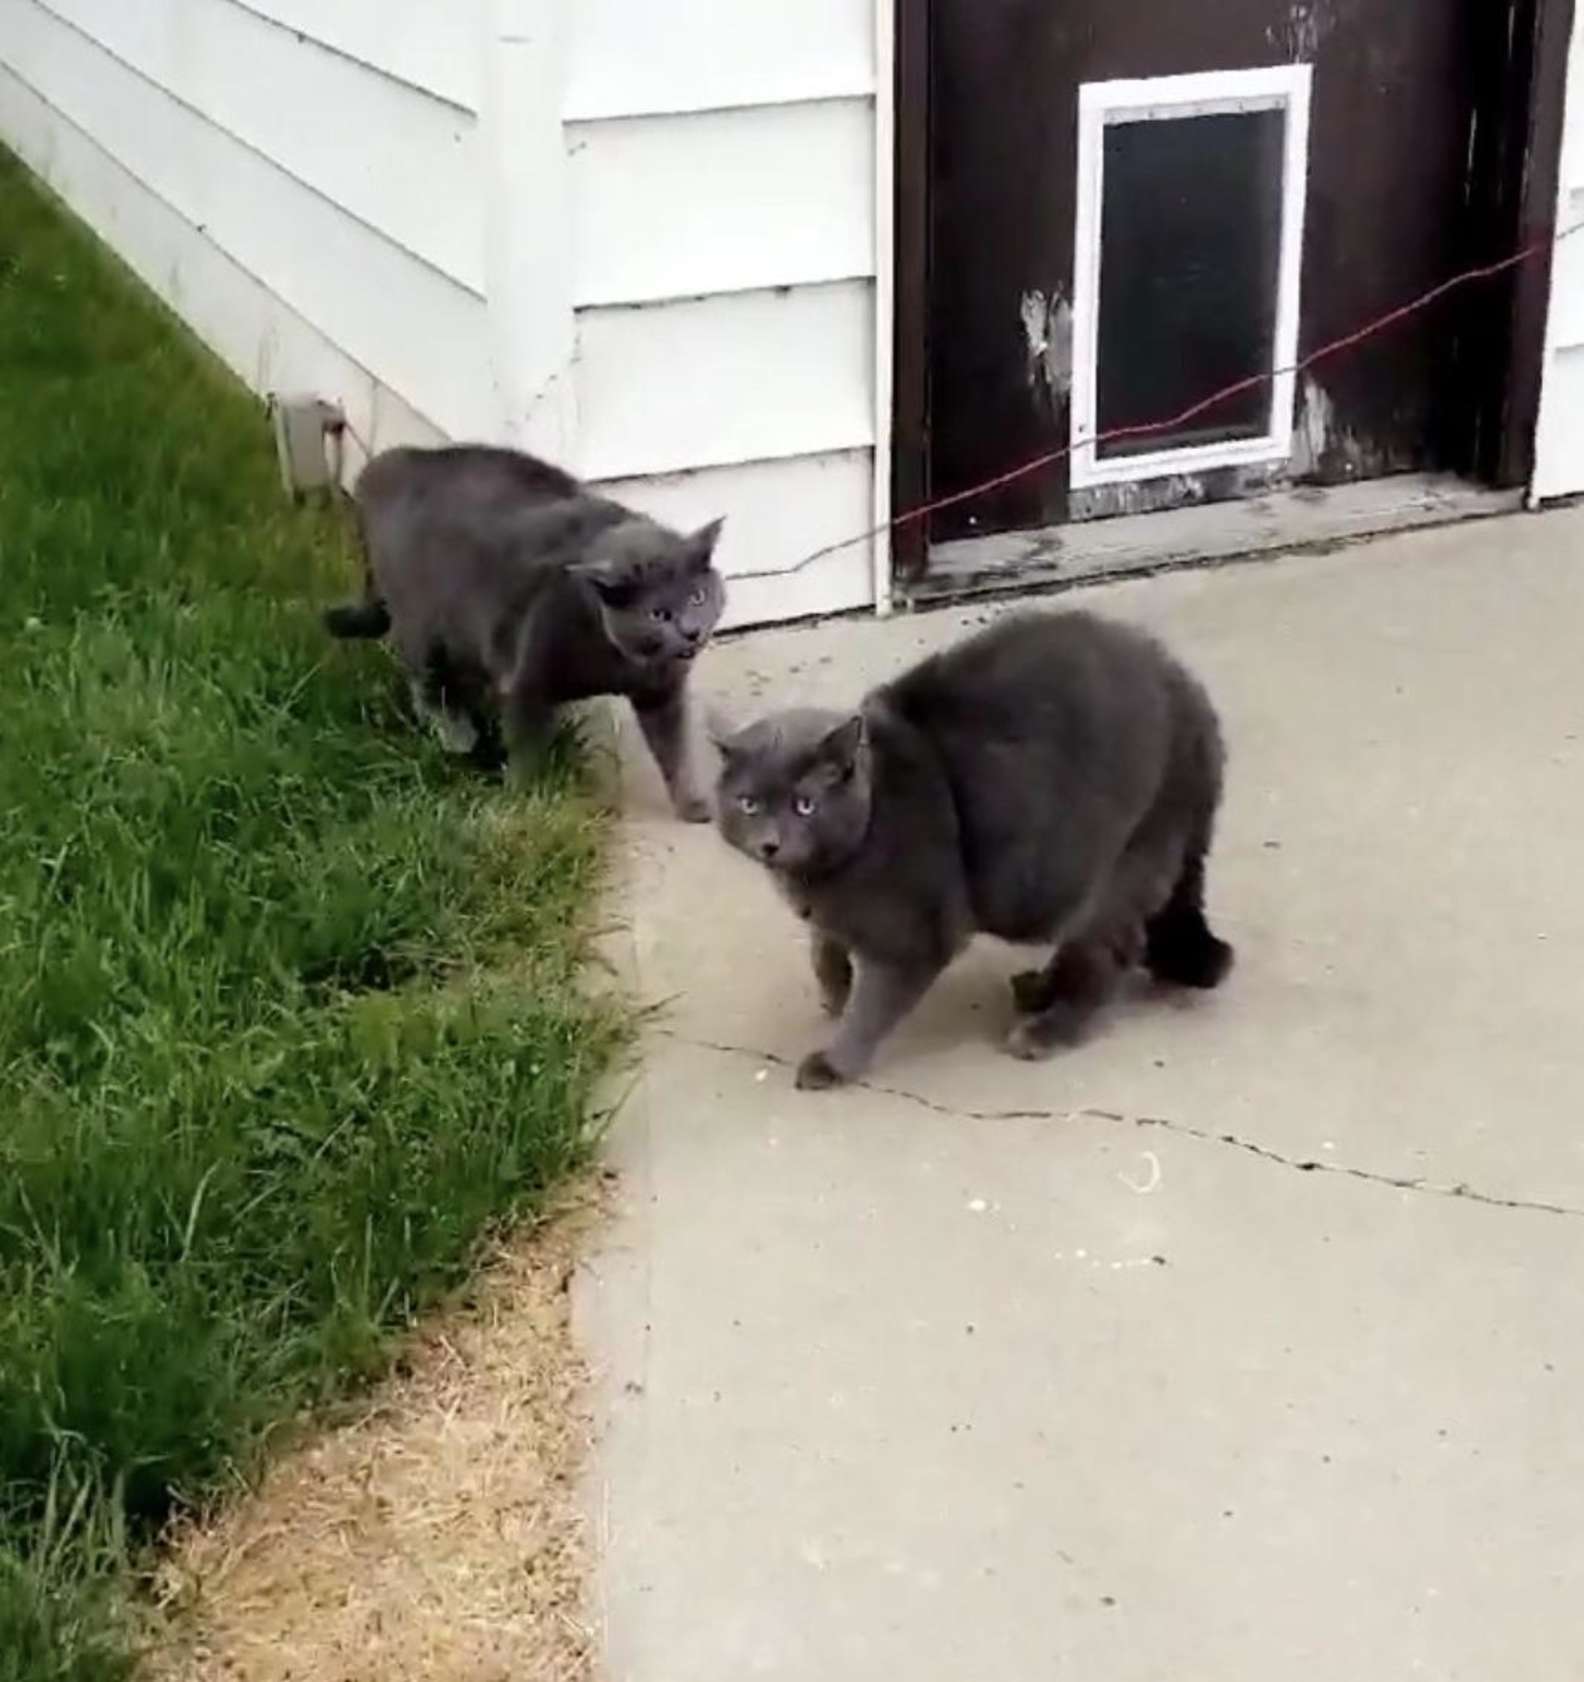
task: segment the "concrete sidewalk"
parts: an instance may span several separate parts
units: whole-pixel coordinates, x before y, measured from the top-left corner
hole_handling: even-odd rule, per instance
[[[594,1496],[611,1682],[1340,1682],[1578,1682],[1584,1656],[1584,513],[1563,511],[1387,540],[1344,553],[1108,587],[1069,599],[1155,628],[1200,671],[1225,714],[1230,795],[1209,884],[1212,919],[1240,953],[1223,993],[1177,1004],[1136,1000],[1090,1046],[1045,1065],[1018,1064],[997,1050],[1019,954],[984,943],[950,973],[887,1049],[868,1087],[823,1096],[794,1092],[789,1067],[823,1032],[801,932],[756,871],[711,834],[671,822],[647,766],[635,766],[628,838],[632,958],[644,997],[670,1000],[612,1145],[625,1210],[582,1286],[580,1325],[603,1376]],[[699,678],[741,710],[804,699],[843,703],[995,609],[764,634],[714,649]]]

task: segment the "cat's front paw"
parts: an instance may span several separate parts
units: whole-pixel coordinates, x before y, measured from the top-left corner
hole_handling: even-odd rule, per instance
[[[710,804],[704,797],[695,793],[673,794],[673,806],[677,816],[684,822],[695,824],[702,824],[710,822],[713,814]]]
[[[1034,1018],[1025,1018],[1014,1023],[1006,1035],[1003,1048],[1013,1057],[1026,1061],[1044,1061],[1052,1057],[1062,1044],[1059,1036],[1053,1036],[1048,1029]]]
[[[832,1066],[824,1052],[818,1051],[807,1055],[799,1065],[796,1075],[796,1087],[801,1090],[825,1090],[846,1084],[845,1078]]]
[[[1003,1041],[1006,1052],[1024,1061],[1043,1061],[1059,1052],[1076,1048],[1088,1039],[1096,1019],[1094,1006],[1056,1002],[1037,1014],[1026,1016],[1014,1022]]]

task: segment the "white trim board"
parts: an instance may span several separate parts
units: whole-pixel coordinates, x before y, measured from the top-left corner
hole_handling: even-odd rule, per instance
[[[1082,84],[1079,91],[1077,203],[1074,234],[1073,381],[1070,414],[1070,485],[1080,488],[1286,460],[1291,452],[1300,302],[1301,265],[1306,198],[1312,65],[1296,64],[1270,68]],[[1284,108],[1285,112],[1281,237],[1277,286],[1277,310],[1270,371],[1273,376],[1269,428],[1264,436],[1105,458],[1096,449],[1099,323],[1105,130],[1112,124]]]
[[[875,58],[888,72],[879,78],[874,105],[874,175],[873,190],[875,297],[873,318],[875,443],[873,453],[873,491],[871,557],[872,605],[880,618],[889,615],[893,604],[893,575],[891,534],[892,500],[895,294],[895,76],[889,72],[895,56],[895,6],[884,0],[875,6]]]

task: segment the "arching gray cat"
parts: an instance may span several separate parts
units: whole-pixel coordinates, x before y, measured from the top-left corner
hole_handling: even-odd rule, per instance
[[[1223,750],[1215,712],[1201,686],[1159,646],[1136,631],[1082,613],[1014,615],[871,692],[856,714],[786,711],[723,739],[717,822],[729,843],[766,866],[787,899],[812,928],[814,968],[824,1005],[839,1021],[828,1047],[805,1058],[796,1076],[801,1087],[831,1086],[861,1076],[882,1041],[977,930],[1017,943],[1055,942],[1054,958],[1013,982],[1019,1014],[1006,1043],[1013,1055],[1037,1059],[1078,1038],[1140,960],[1160,981],[1214,988],[1230,968],[1233,950],[1210,932],[1203,913],[1204,870],[1222,785]]]
[[[372,460],[355,487],[367,571],[365,601],[328,611],[325,624],[338,638],[389,636],[409,675],[417,710],[437,724],[449,747],[491,763],[529,753],[543,739],[558,704],[605,694],[628,696],[680,816],[705,822],[709,809],[691,774],[688,752],[686,686],[692,660],[712,634],[724,605],[724,585],[712,562],[721,521],[685,536],[587,490],[568,474],[531,456],[503,449],[467,446],[428,450],[396,448]]]

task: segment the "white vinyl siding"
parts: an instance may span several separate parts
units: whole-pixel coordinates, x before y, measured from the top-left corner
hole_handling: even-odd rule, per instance
[[[1559,244],[1554,255],[1532,499],[1536,501],[1584,493],[1584,231]],[[1584,222],[1584,30],[1576,23],[1570,48],[1556,227],[1560,233]]]
[[[483,287],[483,206],[474,115],[417,84],[418,63],[398,80],[380,66],[405,19],[429,14],[428,0],[380,0],[380,6],[313,8],[338,14],[340,40],[330,46],[308,33],[290,5],[208,0],[0,0],[0,134],[250,383],[265,389],[305,389],[343,405],[359,442],[377,448],[402,439],[479,435],[492,421],[488,326]],[[359,14],[367,37],[358,53],[352,27]]]
[[[336,0],[0,0],[0,135],[257,391],[313,394],[343,407],[352,433],[351,465],[391,443],[493,438],[535,450],[683,525],[727,516],[719,560],[728,577],[789,569],[809,550],[865,531],[885,518],[889,422],[889,12],[862,0]],[[872,604],[887,556],[867,539],[811,567],[730,590],[734,625]]]

